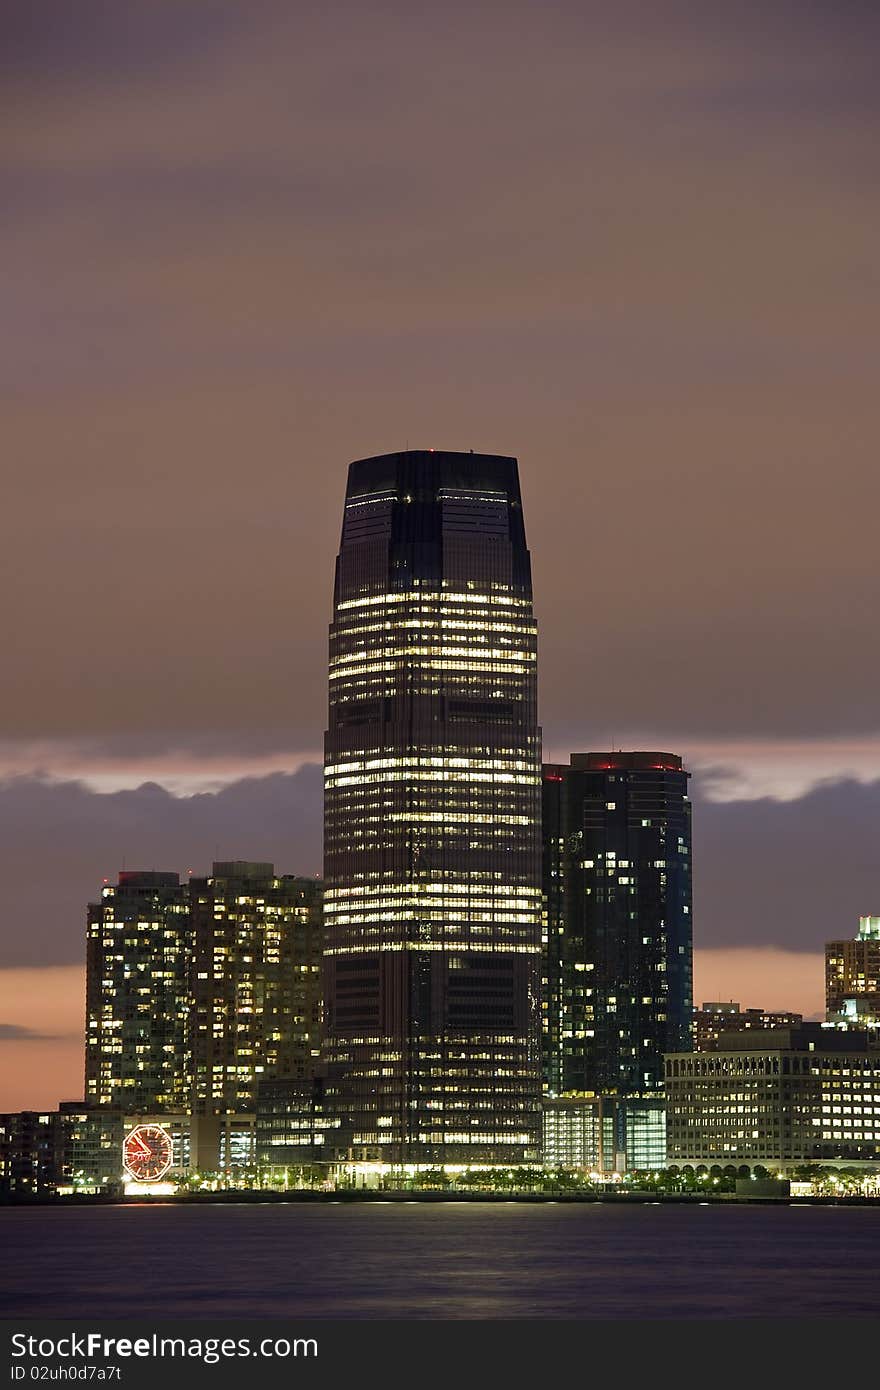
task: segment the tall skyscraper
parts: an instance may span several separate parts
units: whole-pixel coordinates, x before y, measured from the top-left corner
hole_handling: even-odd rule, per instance
[[[253,1113],[258,1082],[263,1076],[310,1077],[320,1051],[321,885],[314,880],[276,874],[272,863],[240,861],[214,862],[212,876],[189,881],[193,950],[192,992],[193,1114]]]
[[[325,892],[328,1101],[341,1120],[339,1153],[397,1163],[510,1163],[540,1156],[540,738],[536,709],[536,632],[516,459],[488,455],[414,451],[361,460],[350,465],[330,633],[329,716],[325,763]]]
[[[544,885],[547,908],[544,956],[544,1066],[546,1087],[555,1094],[573,1091],[641,1096],[663,1087],[663,1053],[689,1050],[692,1044],[691,810],[681,757],[662,752],[573,753],[569,765],[545,765],[543,772]]]
[[[86,1100],[94,1104],[119,1106],[130,1113],[142,1111],[181,1111],[188,1108],[191,1082],[191,1060],[189,1044],[191,941],[186,885],[180,885],[177,873],[122,871],[117,884],[104,886],[101,901],[88,906],[87,957]]]

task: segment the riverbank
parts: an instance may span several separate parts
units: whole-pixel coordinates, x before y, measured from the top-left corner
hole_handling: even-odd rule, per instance
[[[304,1189],[283,1191],[243,1189],[218,1192],[200,1192],[169,1195],[107,1196],[100,1194],[82,1194],[38,1196],[21,1194],[0,1195],[0,1206],[86,1207],[91,1206],[195,1205],[336,1204],[532,1204],[578,1205],[588,1203],[606,1203],[621,1206],[660,1205],[712,1206],[719,1205],[862,1206],[879,1207],[880,1199],[858,1195],[821,1195],[777,1196],[730,1193],[657,1193],[649,1191],[577,1192],[422,1192],[363,1189],[326,1191]]]

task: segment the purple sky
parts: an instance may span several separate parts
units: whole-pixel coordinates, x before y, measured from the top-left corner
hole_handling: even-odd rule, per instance
[[[1,963],[74,963],[82,954],[82,903],[126,860],[205,870],[214,852],[275,858],[284,870],[316,871],[320,812],[314,772],[240,783],[317,759],[324,727],[326,631],[346,465],[350,459],[408,445],[485,450],[519,456],[541,638],[541,714],[548,752],[617,745],[670,747],[698,769],[696,934],[703,948],[770,942],[807,952],[879,906],[876,835],[880,795],[878,481],[879,9],[866,3],[550,2],[435,6],[154,0],[0,3],[3,330],[0,345],[5,506],[0,511],[0,614],[6,659],[0,706]],[[147,778],[177,790],[234,783],[212,799],[126,791]]]

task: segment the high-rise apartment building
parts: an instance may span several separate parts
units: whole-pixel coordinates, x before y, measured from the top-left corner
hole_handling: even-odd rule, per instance
[[[272,863],[231,861],[214,863],[211,876],[189,880],[189,899],[193,949],[192,992],[193,1114],[202,1115],[254,1112],[258,1082],[263,1076],[310,1077],[319,1054],[321,1027],[321,884],[315,880],[276,874]]]
[[[254,1114],[258,1080],[272,1076],[310,1078],[321,1050],[321,884],[315,880],[276,874],[272,863],[216,862],[211,875],[181,884],[175,873],[121,872],[118,885],[104,887],[101,903],[89,905],[87,955],[86,1105],[118,1107],[126,1116],[194,1115],[205,1120],[199,1127],[199,1154],[221,1149],[230,1125],[210,1125],[207,1118]]]
[[[349,471],[331,627],[325,809],[327,1100],[340,1120],[340,1154],[399,1163],[520,1162],[540,1155],[540,738],[536,709],[536,632],[516,460],[508,457],[415,450],[357,461]]]
[[[572,753],[570,763],[545,765],[543,772],[544,887],[546,903],[544,962],[544,1082],[551,1093],[646,1094],[662,1089],[664,1052],[689,1050],[692,1040],[691,811],[682,759],[668,752]]]
[[[871,1027],[880,1027],[880,916],[861,916],[856,939],[828,941],[825,948],[826,1008],[828,1021],[845,1020]]]
[[[189,1104],[192,1077],[189,1038],[192,949],[186,886],[180,884],[176,873],[122,871],[116,885],[104,885],[101,901],[88,906],[87,947],[86,1100],[92,1104],[121,1106],[126,1112],[184,1110]]]

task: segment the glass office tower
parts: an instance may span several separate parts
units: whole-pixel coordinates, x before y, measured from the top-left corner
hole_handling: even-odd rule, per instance
[[[664,1082],[664,1053],[688,1051],[692,1045],[691,806],[681,757],[663,751],[571,754],[570,764],[545,765],[543,772],[544,879],[547,907],[544,965],[544,1081],[550,1093],[580,1092],[637,1096],[659,1092]]]
[[[338,1156],[407,1164],[523,1162],[540,1157],[540,738],[536,708],[536,633],[516,459],[487,455],[413,451],[357,461],[350,466],[330,632],[329,713],[325,766],[325,957],[327,1101],[340,1119]]]

